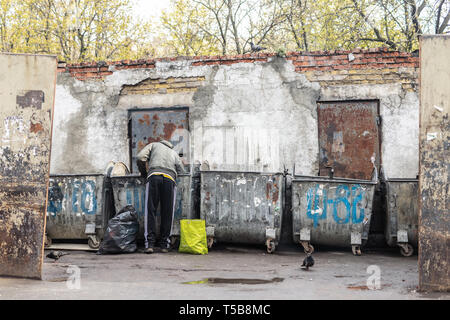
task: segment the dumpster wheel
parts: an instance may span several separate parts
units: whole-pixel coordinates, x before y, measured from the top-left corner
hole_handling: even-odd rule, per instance
[[[402,256],[407,257],[412,256],[414,250],[411,244],[407,243],[401,243],[403,244],[398,244],[400,247],[400,252]]]
[[[361,256],[362,252],[361,254],[361,247],[358,245],[353,245],[352,248],[353,255],[357,256]]]
[[[276,246],[275,241],[271,239],[267,239],[266,242],[267,252],[270,254],[274,253],[276,248]]]
[[[99,249],[100,245],[100,240],[97,235],[93,235],[95,236],[89,236],[88,243],[89,247],[92,249]]]

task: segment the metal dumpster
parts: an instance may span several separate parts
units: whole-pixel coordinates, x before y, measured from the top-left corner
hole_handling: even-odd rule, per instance
[[[200,217],[206,221],[206,225],[208,241],[208,246],[211,247],[214,241],[255,244],[266,243],[268,253],[273,253],[279,241],[282,222],[282,213],[283,207],[282,200],[284,174],[278,173],[244,172],[222,171],[201,171],[201,194]]]
[[[138,213],[139,217],[139,228],[138,239],[144,239],[144,218],[146,179],[137,174],[122,176],[115,176],[111,177],[111,181],[115,208],[117,212],[127,205],[132,205]],[[180,174],[177,178],[176,200],[175,209],[172,227],[171,243],[175,247],[180,234],[180,219],[194,219],[198,218],[192,208],[192,179],[190,174]],[[160,222],[160,209],[158,206],[157,215],[157,237],[159,236]]]
[[[306,253],[312,253],[314,249],[311,243],[336,246],[351,246],[354,255],[360,255],[363,242],[368,239],[372,210],[372,204],[377,178],[371,181],[354,179],[305,176],[294,176],[292,183],[292,190],[293,234],[294,242],[302,244]]]
[[[108,220],[108,212],[107,208],[110,197],[110,186],[104,174],[89,174],[87,175],[50,175],[48,195],[46,230],[46,244],[48,247],[53,239],[67,239],[74,240],[87,239],[90,247],[96,250],[99,246]]]
[[[414,248],[418,246],[418,179],[385,179],[384,181],[386,188],[386,225],[385,236],[388,245],[392,247],[399,246],[402,256],[410,256],[414,253]]]

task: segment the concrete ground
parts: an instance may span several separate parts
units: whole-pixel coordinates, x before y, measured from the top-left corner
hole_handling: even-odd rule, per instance
[[[43,268],[43,281],[8,278],[0,278],[0,299],[158,299],[167,300],[172,299],[203,300],[208,299],[233,300],[354,299],[450,299],[450,295],[446,293],[438,293],[426,294],[417,292],[418,278],[417,255],[406,258],[401,256],[397,250],[365,251],[361,257],[353,256],[350,250],[326,249],[314,253],[315,265],[308,272],[300,268],[304,255],[298,247],[288,247],[279,249],[273,254],[267,254],[263,247],[250,247],[218,245],[205,256],[184,254],[174,251],[165,254],[157,252],[151,255],[140,253],[121,255],[97,255],[93,252],[81,251],[70,251],[56,262],[46,258]],[[372,275],[367,272],[367,268],[372,265],[379,266],[381,274],[380,290],[368,290],[367,279]],[[79,290],[76,281],[67,281],[70,270],[80,270]]]

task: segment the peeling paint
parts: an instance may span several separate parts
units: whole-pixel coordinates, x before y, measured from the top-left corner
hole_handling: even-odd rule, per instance
[[[0,226],[0,275],[34,278],[41,278],[45,216],[45,206],[50,155],[50,143],[51,118],[53,111],[54,85],[57,65],[56,57],[27,55],[0,54],[0,62],[2,73],[7,77],[0,77],[0,137],[0,218],[2,222]]]

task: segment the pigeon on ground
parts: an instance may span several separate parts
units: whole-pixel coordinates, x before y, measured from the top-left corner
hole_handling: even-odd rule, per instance
[[[309,270],[309,267],[312,267],[314,264],[314,260],[311,254],[307,254],[306,258],[303,261],[303,265],[302,263],[301,267],[305,267],[306,270]]]
[[[263,50],[267,49],[264,47],[262,47],[258,45],[256,45],[252,42],[250,42],[252,52],[257,52]]]
[[[61,257],[65,255],[68,255],[68,253],[66,253],[59,251],[52,251],[45,257],[52,259],[56,261]]]

